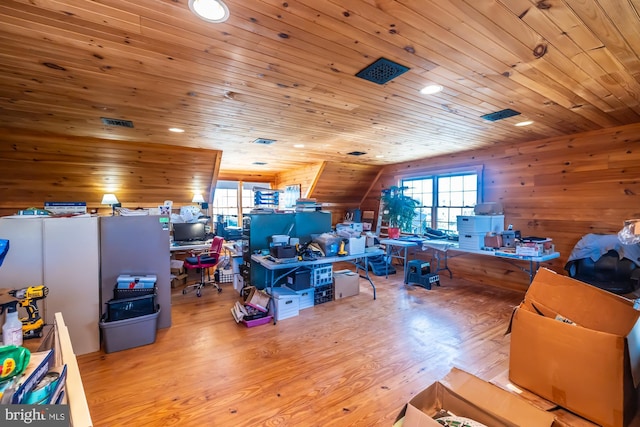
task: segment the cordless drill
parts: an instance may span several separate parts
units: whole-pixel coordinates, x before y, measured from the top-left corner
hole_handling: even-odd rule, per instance
[[[33,286],[16,290],[9,291],[10,295],[19,300],[19,306],[25,308],[28,316],[25,318],[21,318],[23,326],[23,334],[24,338],[30,338],[41,337],[44,325],[44,321],[40,316],[37,304],[37,300],[42,300],[47,296],[49,291],[47,287],[43,285]]]

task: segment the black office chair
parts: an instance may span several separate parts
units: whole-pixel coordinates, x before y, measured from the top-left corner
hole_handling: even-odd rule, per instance
[[[182,293],[185,294],[192,288],[196,290],[196,295],[201,298],[201,290],[205,285],[210,284],[216,288],[220,293],[222,290],[218,284],[211,280],[210,271],[211,268],[216,268],[221,260],[221,256],[224,239],[219,236],[215,236],[209,249],[197,254],[193,254],[192,256],[185,258],[183,266],[187,269],[200,269],[200,281],[194,284],[188,285],[184,287]],[[208,280],[205,281],[205,270],[207,273]]]

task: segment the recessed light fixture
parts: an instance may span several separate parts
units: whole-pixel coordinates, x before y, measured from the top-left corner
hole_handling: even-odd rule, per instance
[[[515,124],[515,126],[522,127],[522,126],[526,126],[530,125],[534,123],[534,121],[530,120],[526,121],[523,121]]]
[[[172,127],[173,128],[169,128],[169,131],[176,133],[181,133],[185,132],[184,129]]]
[[[443,86],[434,84],[433,85],[429,85],[420,90],[420,93],[428,95],[437,93],[443,90]]]
[[[384,158],[384,155],[377,155],[374,157],[379,158]]]
[[[295,143],[294,148],[303,148],[305,147],[304,144],[296,144]]]
[[[221,0],[189,0],[188,4],[191,11],[197,15],[200,18],[208,22],[215,23],[221,23],[225,21],[229,18],[229,10],[226,4]]]

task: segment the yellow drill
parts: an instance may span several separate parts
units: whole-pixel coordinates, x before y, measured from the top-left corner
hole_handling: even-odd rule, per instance
[[[47,287],[43,285],[33,286],[16,290],[9,291],[10,295],[19,300],[19,306],[24,307],[29,315],[25,318],[21,318],[24,338],[29,338],[42,337],[42,332],[44,325],[44,321],[40,316],[37,304],[37,300],[42,300],[47,296],[49,291]]]

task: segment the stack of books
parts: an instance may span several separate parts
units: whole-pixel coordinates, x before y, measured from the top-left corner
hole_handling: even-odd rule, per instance
[[[309,212],[321,210],[322,206],[323,205],[319,204],[315,198],[301,198],[296,200],[296,204],[295,209],[296,212]]]

